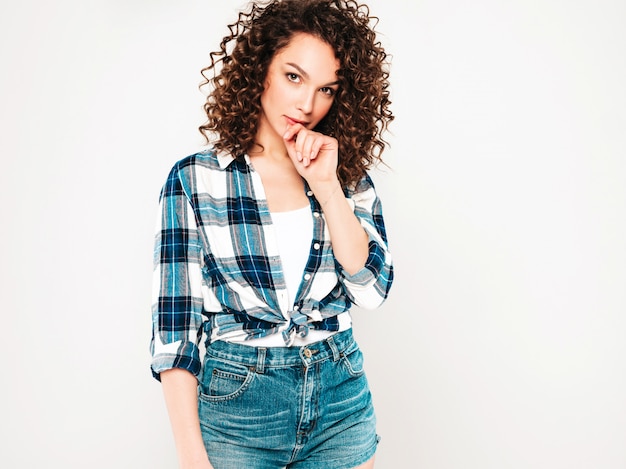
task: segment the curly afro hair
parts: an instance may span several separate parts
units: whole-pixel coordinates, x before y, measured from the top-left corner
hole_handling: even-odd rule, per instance
[[[338,178],[343,186],[354,186],[372,165],[382,161],[381,155],[387,143],[382,135],[394,117],[390,109],[387,55],[377,38],[374,29],[378,19],[370,14],[368,7],[353,0],[274,0],[266,3],[253,2],[247,11],[239,13],[237,21],[228,26],[229,34],[222,39],[219,50],[210,53],[211,64],[202,70],[204,80],[201,86],[210,85],[211,90],[204,105],[207,120],[199,129],[206,139],[220,151],[226,151],[239,158],[253,146],[261,110],[260,99],[269,65],[276,52],[287,46],[294,34],[305,33],[320,38],[332,47],[340,64],[338,73],[339,89],[330,110],[315,130],[338,139],[339,149]]]

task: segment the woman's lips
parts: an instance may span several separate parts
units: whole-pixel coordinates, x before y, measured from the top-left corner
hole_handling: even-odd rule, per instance
[[[294,125],[298,124],[302,125],[306,127],[308,123],[306,121],[302,121],[292,118],[288,116],[285,116],[286,119],[288,124],[290,125]]]

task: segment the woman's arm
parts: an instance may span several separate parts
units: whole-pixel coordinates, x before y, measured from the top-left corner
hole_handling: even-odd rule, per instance
[[[335,138],[305,129],[301,124],[290,125],[283,137],[287,151],[297,171],[307,182],[321,206],[330,236],[334,256],[342,269],[342,282],[351,301],[358,306],[370,309],[378,307],[386,298],[393,279],[393,269],[391,257],[388,248],[380,204],[372,183],[367,175],[361,182],[357,190],[351,194],[350,201],[345,198],[337,177],[338,143]]]
[[[332,242],[334,256],[345,271],[351,275],[355,274],[365,266],[368,256],[368,236],[343,194],[339,181],[335,180],[329,183],[317,185],[313,190],[321,205]]]
[[[329,230],[335,257],[345,271],[352,275],[357,272],[365,266],[368,256],[368,236],[343,195],[342,189],[336,173],[338,158],[338,143],[336,139],[307,129],[300,124],[289,126],[283,137],[287,151],[298,173],[305,178],[320,204]]]
[[[160,376],[168,412],[172,428],[180,466],[181,469],[213,469],[208,458],[201,435],[198,412],[197,381],[196,377],[186,370],[176,368],[161,372]]]

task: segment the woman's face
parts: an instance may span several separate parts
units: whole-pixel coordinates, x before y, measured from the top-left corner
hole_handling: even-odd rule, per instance
[[[277,52],[270,63],[261,97],[261,111],[259,132],[270,132],[281,137],[290,125],[299,123],[308,129],[313,129],[324,117],[331,107],[338,88],[337,77],[339,62],[335,57],[332,47],[325,42],[308,34],[300,33],[293,36],[288,45]]]

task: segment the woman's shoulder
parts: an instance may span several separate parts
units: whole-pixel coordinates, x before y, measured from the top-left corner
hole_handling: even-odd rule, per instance
[[[369,173],[365,172],[360,179],[346,187],[346,193],[351,197],[357,196],[360,194],[372,191],[375,191],[374,183]]]
[[[207,147],[197,152],[179,159],[170,170],[170,177],[175,177],[185,181],[190,181],[200,176],[204,176],[209,173],[220,172],[229,162],[232,158],[225,154],[218,152],[212,147]]]
[[[168,183],[181,188],[184,193],[189,197],[199,193],[207,193],[212,194],[216,192],[222,193],[221,188],[225,185],[224,178],[227,173],[225,170],[234,159],[230,154],[218,151],[212,147],[207,147],[203,149],[178,160],[171,169],[168,179]]]
[[[172,169],[173,171],[182,172],[186,172],[195,170],[199,168],[205,168],[211,170],[220,169],[219,160],[217,151],[212,147],[208,147],[195,153],[186,156],[176,161]]]

